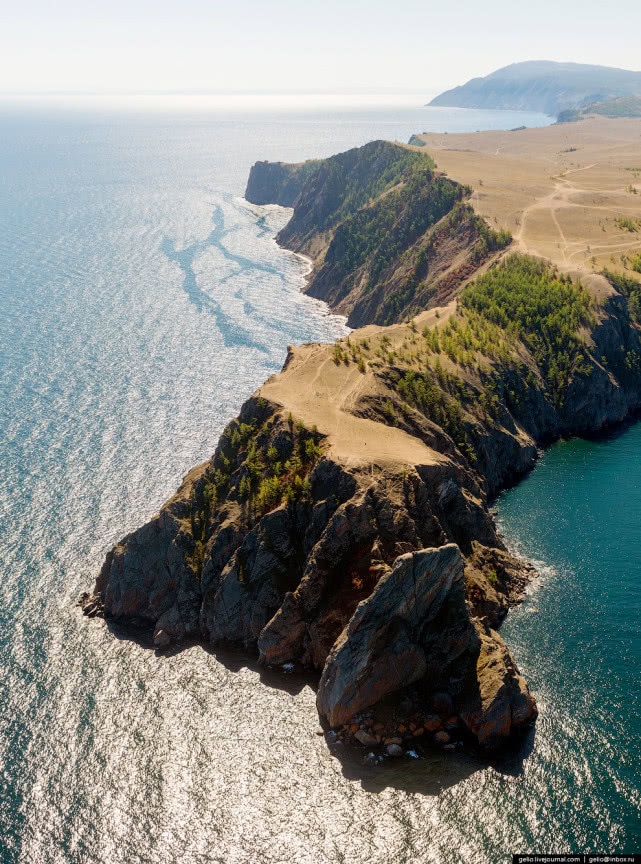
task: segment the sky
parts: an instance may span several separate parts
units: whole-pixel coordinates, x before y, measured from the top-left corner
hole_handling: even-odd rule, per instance
[[[0,0],[0,93],[51,92],[386,93],[422,93],[429,96],[513,62],[546,59],[611,65],[635,70],[641,68],[637,37],[641,29],[640,0],[539,0],[534,4],[504,0],[440,0],[324,0],[318,3],[305,0],[145,0]]]

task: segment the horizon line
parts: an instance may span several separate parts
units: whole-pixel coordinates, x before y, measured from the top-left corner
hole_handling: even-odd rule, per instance
[[[362,88],[356,87],[352,89],[322,89],[316,88],[308,90],[276,89],[263,90],[245,89],[234,90],[214,89],[180,89],[176,90],[152,89],[119,90],[103,89],[84,90],[74,89],[48,90],[0,90],[0,96],[159,96],[188,96],[199,95],[234,96],[251,95],[255,96],[270,95],[276,96],[293,95],[307,96],[320,95],[426,95],[426,89],[411,88],[407,89],[394,87],[374,88]],[[431,92],[437,91],[427,91],[428,96]]]

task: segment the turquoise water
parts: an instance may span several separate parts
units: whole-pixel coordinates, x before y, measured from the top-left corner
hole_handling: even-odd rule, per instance
[[[289,215],[277,207],[253,208],[241,199],[250,165],[259,158],[294,160],[324,156],[378,137],[406,139],[415,131],[474,129],[548,122],[542,115],[438,109],[388,99],[379,103],[234,104],[219,102],[95,104],[83,100],[37,106],[3,105],[0,111],[0,462],[0,767],[0,861],[4,864],[183,862],[192,864],[444,862],[490,864],[509,860],[512,851],[638,846],[638,586],[635,523],[639,449],[635,429],[612,442],[553,449],[530,477],[498,503],[506,531],[531,555],[553,568],[505,627],[524,671],[533,683],[542,711],[532,748],[489,766],[464,756],[434,758],[372,771],[330,749],[319,735],[312,685],[298,676],[269,675],[250,660],[193,647],[159,659],[143,644],[81,616],[73,603],[91,585],[109,545],[154,513],[188,468],[209,456],[224,425],[254,388],[282,365],[288,342],[333,338],[344,331],[343,321],[299,293],[307,265],[276,246],[272,237]],[[557,453],[584,453],[563,473],[548,469]],[[617,543],[607,543],[606,517],[614,520]]]
[[[575,440],[559,443],[548,450],[533,472],[517,487],[501,495],[497,508],[500,527],[511,544],[527,557],[540,563],[542,573],[522,607],[511,613],[503,630],[537,695],[542,711],[529,771],[544,775],[552,793],[539,802],[537,818],[553,836],[564,837],[564,847],[574,849],[638,851],[641,846],[641,557],[639,546],[639,514],[641,510],[641,425],[637,424],[604,441]]]

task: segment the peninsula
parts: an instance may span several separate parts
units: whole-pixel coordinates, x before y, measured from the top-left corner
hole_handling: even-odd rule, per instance
[[[420,136],[422,147],[377,141],[324,160],[298,164],[256,163],[245,192],[249,202],[294,207],[278,242],[313,259],[307,292],[345,315],[355,331],[336,343],[290,347],[282,372],[266,381],[228,425],[211,460],[193,469],[160,513],[109,551],[93,592],[82,599],[84,612],[147,625],[159,650],[188,636],[253,652],[267,665],[298,663],[318,671],[318,712],[338,736],[398,755],[418,742],[451,748],[466,740],[494,748],[534,721],[535,701],[497,629],[530,577],[530,568],[506,550],[487,507],[494,494],[532,467],[539,447],[562,435],[590,433],[622,420],[641,405],[640,275],[638,121],[597,119],[566,127],[469,135]]]

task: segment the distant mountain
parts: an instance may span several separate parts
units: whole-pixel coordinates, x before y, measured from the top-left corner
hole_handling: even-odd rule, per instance
[[[508,65],[483,78],[475,78],[434,98],[428,105],[437,106],[541,111],[554,116],[565,110],[582,108],[593,103],[602,102],[621,97],[641,96],[641,73],[609,67],[572,63],[560,63],[548,61],[530,61]]]

